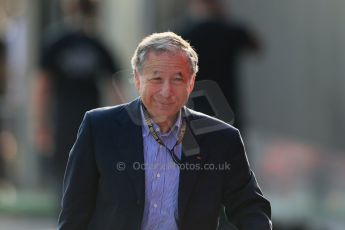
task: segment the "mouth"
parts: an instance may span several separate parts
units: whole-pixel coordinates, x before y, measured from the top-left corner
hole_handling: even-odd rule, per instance
[[[172,102],[158,102],[160,101],[156,102],[160,105],[165,107],[174,105],[176,103]]]

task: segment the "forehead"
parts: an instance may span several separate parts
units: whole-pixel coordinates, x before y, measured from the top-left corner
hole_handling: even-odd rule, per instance
[[[155,69],[164,70],[176,70],[190,72],[191,68],[190,64],[189,59],[185,53],[181,52],[170,52],[166,51],[162,52],[156,52],[152,51],[147,54],[147,55],[143,64],[144,71],[147,70]]]

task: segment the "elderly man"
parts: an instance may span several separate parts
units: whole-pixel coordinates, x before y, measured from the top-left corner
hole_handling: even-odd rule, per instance
[[[59,229],[124,229],[165,230],[169,229],[204,230],[217,229],[220,206],[224,205],[228,220],[240,229],[271,229],[270,212],[270,203],[263,197],[248,163],[241,138],[237,129],[218,120],[184,107],[193,88],[198,66],[198,57],[190,45],[178,35],[170,32],[151,34],[141,42],[135,51],[132,61],[136,87],[141,97],[129,103],[113,107],[97,109],[87,112],[80,127],[76,141],[70,153],[64,181],[64,193],[59,221]],[[196,154],[185,154],[184,141],[184,133],[193,133],[191,122],[202,119],[209,123],[219,125],[219,129],[194,136],[200,151]]]

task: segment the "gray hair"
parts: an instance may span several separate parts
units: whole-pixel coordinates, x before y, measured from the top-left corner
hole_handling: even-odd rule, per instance
[[[154,33],[144,38],[139,44],[135,51],[131,61],[133,71],[137,70],[137,71],[141,72],[145,59],[148,53],[153,52],[159,53],[166,52],[170,52],[174,53],[179,52],[184,52],[187,56],[190,62],[191,69],[194,76],[198,71],[198,58],[197,54],[190,44],[180,36],[172,32],[164,32],[162,33]]]

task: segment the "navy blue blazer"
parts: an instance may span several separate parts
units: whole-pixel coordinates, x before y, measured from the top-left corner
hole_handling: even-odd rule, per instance
[[[100,230],[116,229],[123,230],[139,230],[143,216],[145,197],[145,170],[134,170],[133,163],[137,162],[144,163],[143,144],[140,111],[140,101],[137,99],[131,103],[113,107],[97,109],[87,112],[79,129],[76,141],[70,152],[64,180],[62,208],[59,218],[58,229],[63,230],[89,229]],[[178,225],[180,230],[217,230],[220,206],[224,204],[228,220],[239,229],[249,229],[262,230],[271,229],[271,209],[269,201],[264,198],[249,166],[242,141],[238,130],[223,122],[200,113],[184,108],[189,130],[192,122],[202,119],[209,124],[219,126],[215,129],[210,129],[193,136],[199,146],[199,154],[188,156],[182,153],[182,163],[202,165],[226,163],[231,165],[231,170],[180,170],[178,201]],[[119,164],[126,167],[119,169]]]

